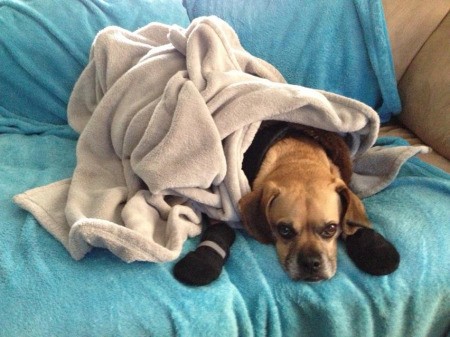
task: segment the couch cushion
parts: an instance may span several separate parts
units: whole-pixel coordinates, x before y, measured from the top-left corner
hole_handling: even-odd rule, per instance
[[[134,0],[132,4],[128,1],[79,0],[65,1],[40,1],[6,0],[0,2],[0,117],[6,114],[27,117],[37,121],[61,124],[66,122],[66,106],[73,85],[86,64],[91,44],[97,32],[108,25],[116,25],[133,30],[152,21],[160,21],[165,23],[185,26],[190,22],[180,0]]]
[[[409,144],[414,145],[426,145],[415,135],[410,131],[403,126],[397,121],[392,120],[389,124],[383,125],[380,129],[380,137],[400,137],[406,140]],[[417,155],[420,159],[445,171],[450,174],[450,161],[435,151],[431,150],[429,153],[421,154]]]
[[[191,19],[205,15],[216,15],[228,22],[237,32],[243,46],[251,53],[267,61],[277,67],[289,83],[331,91],[360,100],[373,107],[378,111],[383,121],[388,121],[393,113],[400,111],[400,106],[388,36],[385,25],[384,16],[381,0],[373,1],[366,0],[312,1],[308,0],[286,1],[260,0],[183,0]]]
[[[450,14],[448,14],[437,29],[430,37],[416,56],[398,85],[403,103],[403,110],[400,116],[400,121],[428,145],[448,159],[450,158],[450,55],[448,46],[450,46]]]
[[[400,80],[414,57],[445,16],[449,10],[450,4],[448,0],[433,0],[433,5],[430,7],[430,2],[421,0],[382,0],[392,48],[397,80]]]

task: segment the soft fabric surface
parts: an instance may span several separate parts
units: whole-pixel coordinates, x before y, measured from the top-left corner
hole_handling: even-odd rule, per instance
[[[227,336],[346,336],[441,337],[450,325],[450,252],[448,241],[450,226],[450,177],[415,159],[410,160],[403,168],[395,182],[382,192],[364,200],[370,217],[377,229],[397,246],[403,258],[399,268],[392,276],[374,277],[362,273],[350,262],[343,249],[339,248],[338,272],[333,279],[315,285],[291,281],[280,266],[273,247],[260,244],[240,231],[222,276],[211,285],[199,288],[186,287],[178,283],[171,274],[173,263],[124,263],[106,250],[96,249],[81,261],[74,261],[63,247],[40,226],[33,217],[12,203],[12,196],[26,189],[70,176],[75,165],[75,139],[61,136],[61,129],[47,130],[42,135],[28,134],[34,130],[42,130],[42,126],[20,120],[20,127],[0,135],[0,201],[2,212],[0,223],[0,323],[2,336],[107,336],[217,336],[218,332]],[[403,145],[398,139],[385,139],[382,144]],[[184,250],[195,248],[196,238],[187,241]]]
[[[281,120],[343,133],[355,161],[352,189],[362,197],[377,193],[394,179],[399,167],[407,158],[425,149],[404,147],[392,148],[370,148],[376,140],[379,125],[378,114],[363,103],[330,93],[287,84],[274,67],[244,51],[232,27],[216,17],[205,17],[194,20],[186,30],[154,23],[132,32],[112,26],[99,33],[93,44],[89,63],[76,84],[68,106],[69,124],[81,134],[77,147],[77,166],[71,180],[65,180],[16,196],[16,202],[31,212],[45,228],[63,243],[75,259],[81,259],[94,247],[107,248],[125,261],[169,261],[178,258],[186,238],[200,234],[202,212],[214,219],[230,222],[239,222],[238,201],[251,189],[242,169],[243,156],[262,120]]]
[[[314,1],[305,0],[291,1],[256,0],[184,0],[183,2],[191,19],[207,15],[215,15],[227,21],[237,32],[244,47],[251,53],[264,59],[278,68],[289,83],[330,91],[360,100],[374,108],[379,112],[382,122],[389,120],[392,114],[400,112],[400,106],[388,36],[385,23],[381,1],[364,0]]]
[[[0,107],[18,116],[23,116],[48,123],[65,124],[67,120],[67,103],[74,84],[87,62],[92,41],[99,30],[111,24],[134,30],[152,21],[188,26],[189,20],[180,0],[133,0],[132,4],[127,1],[80,0],[56,1],[0,0],[0,58],[1,62],[0,73]]]
[[[383,277],[372,277],[362,273],[351,263],[341,246],[337,276],[329,281],[317,284],[293,282],[281,269],[273,247],[260,244],[240,231],[223,274],[217,281],[207,287],[193,288],[182,286],[171,276],[173,263],[125,263],[106,250],[94,249],[82,261],[74,261],[63,246],[38,224],[35,219],[12,202],[12,197],[25,190],[70,177],[75,167],[75,150],[77,135],[66,125],[56,126],[36,120],[62,124],[66,120],[65,107],[72,86],[87,61],[90,45],[97,30],[91,24],[102,19],[102,25],[120,24],[140,18],[143,22],[124,28],[133,29],[152,20],[140,15],[152,6],[129,5],[128,1],[2,1],[0,5],[0,50],[2,63],[0,67],[0,303],[0,335],[5,337],[92,336],[257,336],[380,337],[443,337],[450,328],[450,246],[448,242],[450,227],[450,177],[413,158],[404,165],[396,180],[384,191],[364,200],[374,227],[395,244],[403,259],[395,274]],[[10,16],[12,5],[41,6],[47,10],[41,17],[46,23],[56,16],[63,18],[50,30],[37,23],[34,29],[26,29],[29,16],[16,12]],[[183,12],[165,10],[164,4],[177,4],[168,0],[153,0],[144,4],[159,4],[158,21],[182,24],[177,18],[175,22],[165,21],[164,17]],[[46,42],[31,52],[42,68],[32,65],[22,69],[29,59],[32,35],[36,44],[38,32],[49,38]],[[83,54],[78,65],[71,61],[67,68],[59,65],[72,57],[74,51]],[[51,37],[50,33],[66,32],[67,45]],[[44,66],[52,77],[42,78],[26,71],[40,71]],[[185,242],[182,254],[196,246],[198,237]],[[405,145],[398,139],[384,139],[379,145]],[[63,49],[74,44],[71,39],[84,41],[81,47]],[[14,55],[2,53],[20,44]],[[98,4],[86,11],[76,9],[90,4]],[[255,43],[264,43],[274,35],[269,34]],[[127,10],[109,11],[119,5],[127,6]],[[58,82],[47,91],[44,87],[52,83],[51,78]],[[52,58],[55,47],[60,48],[57,59]],[[20,92],[22,96],[13,98],[14,92]],[[39,53],[45,53],[49,58],[42,59]],[[52,63],[59,70],[53,73]]]
[[[450,3],[447,3],[447,15],[422,47],[413,60],[399,83],[399,88],[405,103],[404,108],[399,118],[404,125],[427,144],[450,161],[450,136],[449,132],[450,126],[450,54],[445,46],[450,43],[449,33],[450,29]]]

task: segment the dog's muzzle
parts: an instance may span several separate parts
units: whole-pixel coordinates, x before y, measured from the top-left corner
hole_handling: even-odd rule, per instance
[[[301,255],[299,254],[297,258],[297,263],[301,272],[301,274],[305,275],[304,280],[307,281],[318,281],[322,279],[321,270],[323,265],[323,261],[320,255]]]
[[[300,252],[294,257],[288,258],[285,264],[285,268],[291,278],[295,280],[300,280],[310,282],[316,282],[330,278],[334,275],[336,270],[335,263],[331,261],[323,254],[315,252],[316,253],[304,253]]]

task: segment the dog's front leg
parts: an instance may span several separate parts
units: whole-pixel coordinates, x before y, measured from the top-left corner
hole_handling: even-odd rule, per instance
[[[206,285],[218,278],[222,270],[224,264],[229,255],[230,249],[235,239],[235,231],[224,222],[220,222],[212,224],[209,220],[206,229],[202,235],[201,241],[196,250],[189,253],[174,265],[174,275],[176,279],[185,284],[197,286]]]
[[[400,256],[395,247],[380,234],[373,229],[364,227],[357,230],[354,234],[347,236],[346,240],[347,253],[357,267],[367,273],[378,276],[390,274],[398,268],[400,261]]]

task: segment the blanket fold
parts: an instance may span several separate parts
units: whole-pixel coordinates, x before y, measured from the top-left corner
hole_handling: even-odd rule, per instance
[[[186,238],[200,234],[201,212],[217,220],[239,222],[237,202],[250,188],[242,169],[243,156],[263,120],[277,120],[306,125],[341,133],[347,141],[354,159],[356,173],[352,182],[354,190],[361,196],[368,196],[378,192],[392,181],[402,163],[417,152],[426,151],[424,147],[372,148],[378,134],[379,118],[374,110],[360,102],[331,93],[288,84],[273,66],[249,54],[241,47],[238,37],[228,24],[216,17],[202,17],[193,21],[187,29],[154,23],[132,32],[116,27],[109,27],[98,34],[92,46],[89,63],[74,87],[68,107],[69,123],[80,135],[77,147],[77,165],[71,179],[30,190],[15,197],[16,203],[33,214],[41,224],[61,242],[75,259],[81,259],[94,247],[106,248],[125,261],[168,261],[178,258]]]

